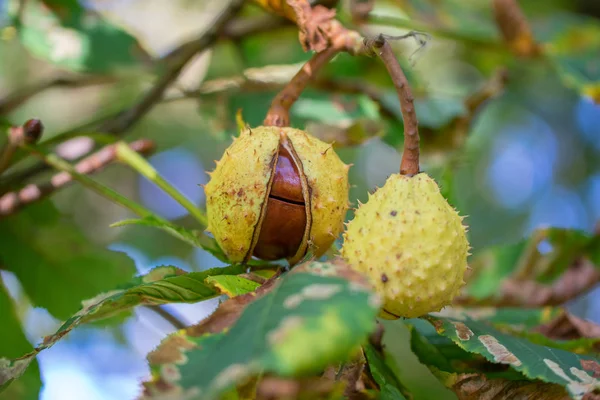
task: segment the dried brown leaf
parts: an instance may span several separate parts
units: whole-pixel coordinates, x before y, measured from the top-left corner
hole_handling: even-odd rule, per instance
[[[577,317],[566,312],[563,313],[551,321],[536,328],[536,331],[550,338],[560,340],[570,340],[582,338],[600,339],[600,326],[590,321]],[[594,347],[600,352],[600,342]]]
[[[505,307],[539,307],[551,305],[560,305],[592,289],[600,280],[600,269],[596,268],[589,260],[579,260],[572,266],[559,278],[550,285],[543,284],[532,280],[507,279],[502,285],[499,294],[493,297],[479,300],[468,297],[457,298],[454,304]]]
[[[323,399],[330,399],[333,391],[341,391],[337,386],[335,381],[321,379],[317,377],[298,379],[287,379],[269,376],[262,379],[257,386],[257,400],[285,400],[300,399],[305,400],[312,399],[316,400]]]
[[[343,384],[343,395],[349,399],[360,399],[364,397],[363,393],[367,385],[365,382],[370,380],[366,368],[366,360],[361,352],[358,357],[349,362],[336,367],[331,366],[327,368],[322,377],[322,379],[331,381],[342,382]]]
[[[312,50],[319,52],[325,50],[329,45],[329,40],[324,29],[331,21],[335,16],[335,11],[322,6],[318,5],[313,8],[308,0],[254,0],[254,2],[269,12],[282,16],[298,24],[300,41],[305,51]]]
[[[265,10],[269,12],[286,18],[293,22],[297,22],[297,17],[294,8],[289,5],[287,0],[253,0],[253,2],[261,7]]]
[[[219,305],[215,312],[202,321],[166,338],[155,350],[148,355],[148,360],[154,365],[176,362],[182,354],[181,349],[188,350],[196,345],[186,339],[186,337],[198,337],[208,334],[218,333],[232,326],[240,316],[248,304],[269,293],[278,283],[281,271],[278,271],[274,276],[265,281],[263,285],[253,292],[227,299]],[[299,273],[308,273],[341,277],[352,282],[357,285],[369,287],[369,283],[363,275],[356,272],[352,269],[341,259],[336,259],[326,264],[322,264],[316,267],[309,261],[293,268],[290,274]]]
[[[451,378],[449,387],[454,391],[459,400],[557,400],[569,400],[570,398],[566,391],[562,386],[538,381],[517,381],[502,379],[489,379],[480,374],[461,374]]]

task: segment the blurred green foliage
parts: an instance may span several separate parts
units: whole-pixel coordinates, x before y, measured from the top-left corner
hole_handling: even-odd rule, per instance
[[[569,294],[568,301],[593,287],[600,275],[591,271],[588,283],[577,279],[560,280],[583,261],[600,266],[600,243],[596,226],[600,213],[600,13],[593,0],[519,1],[534,42],[521,32],[514,42],[504,35],[491,0],[376,0],[368,17],[356,17],[356,1],[334,2],[340,22],[368,37],[383,32],[394,36],[418,29],[433,36],[424,49],[407,40],[392,42],[413,89],[421,134],[422,168],[437,179],[445,197],[467,217],[474,254],[465,303],[485,301],[491,308],[456,308],[449,313],[427,317],[437,330],[424,320],[385,321],[384,351],[369,344],[364,349],[366,393],[381,392],[381,399],[456,398],[456,386],[465,373],[510,380],[537,379],[564,387],[574,399],[598,389],[598,342],[584,328],[569,326],[572,336],[557,338],[538,330],[563,315],[562,308],[492,308],[509,280],[533,282],[543,288]],[[118,139],[153,139],[159,154],[191,154],[200,167],[172,171],[173,161],[154,168],[202,210],[204,197],[187,188],[206,183],[207,174],[237,132],[236,111],[251,127],[261,124],[275,94],[310,57],[298,42],[298,29],[250,3],[244,6],[236,22],[262,22],[241,38],[226,29],[209,51],[192,59],[166,92],[132,128],[112,135],[102,131],[103,124],[135,106],[177,59],[170,51],[210,30],[212,22],[227,2],[205,1],[138,2],[54,0],[0,1],[0,127],[3,132],[35,115],[47,126],[39,147],[74,162],[92,150]],[[214,270],[226,259],[194,217],[187,214],[168,222],[161,213],[169,207],[160,191],[151,192],[127,166],[113,164],[93,178],[157,212],[134,221],[132,213],[77,184],[53,191],[52,196],[0,217],[0,379],[1,399],[36,399],[42,382],[35,359],[22,377],[7,385],[24,371],[20,356],[33,360],[42,337],[51,334],[38,349],[47,348],[80,323],[126,311],[137,305],[194,302],[224,294],[236,300],[261,285],[271,274],[237,276],[247,271],[238,265]],[[237,322],[225,333],[187,338],[194,349],[189,363],[180,368],[186,388],[220,392],[265,371],[289,377],[305,376],[334,363],[340,377],[349,352],[366,343],[374,313],[365,292],[354,292],[351,284],[322,272],[285,276],[280,289],[249,305],[237,306]],[[352,163],[350,199],[354,206],[398,168],[403,141],[403,121],[392,83],[379,59],[341,54],[322,70],[291,110],[292,126],[304,128],[334,144],[343,162]],[[311,301],[300,313],[312,323],[294,332],[295,347],[284,358],[265,341],[270,329],[286,320],[281,298],[301,294],[306,287],[336,283],[344,287],[329,300]],[[0,210],[14,192],[49,182],[56,171],[45,169],[36,157],[18,148],[11,168],[0,173]],[[117,244],[143,253],[149,260],[171,257],[190,267],[167,276],[135,275],[134,262],[106,247]],[[26,321],[34,307],[43,308],[64,324],[57,332]],[[162,363],[154,363],[154,379],[166,377]],[[81,301],[95,299],[92,308],[81,308]]]

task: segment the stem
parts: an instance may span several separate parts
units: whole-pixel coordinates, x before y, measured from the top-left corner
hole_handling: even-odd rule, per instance
[[[516,0],[493,0],[493,8],[495,20],[504,40],[516,55],[521,56],[537,56],[541,54],[541,49],[534,40],[532,32],[528,22],[524,14]]]
[[[64,88],[77,88],[95,85],[100,85],[118,82],[116,78],[107,76],[74,77],[66,76],[57,76],[57,77],[30,85],[20,89],[18,91],[0,99],[0,115],[7,114],[20,106],[31,98],[51,88],[61,87]]]
[[[174,315],[169,311],[159,305],[149,305],[145,307],[154,312],[172,325],[175,329],[180,330],[184,329],[189,325],[185,323],[178,317]]]
[[[14,135],[10,132],[8,141],[0,150],[0,174],[6,170],[10,166],[12,158],[16,151],[19,146],[10,138]],[[11,131],[15,128],[10,128]]]
[[[228,3],[230,4],[216,16],[209,29],[199,38],[189,43],[182,45],[181,53],[177,53],[177,57],[172,64],[168,66],[166,71],[149,91],[143,95],[139,102],[116,118],[102,125],[98,131],[117,134],[122,134],[136,123],[152,109],[162,98],[164,93],[167,89],[179,76],[185,67],[192,59],[195,55],[205,50],[216,42],[228,22],[237,14],[244,4],[244,0],[234,0]]]
[[[152,212],[135,202],[126,198],[117,192],[110,188],[85,175],[80,173],[70,164],[54,154],[46,154],[35,148],[24,145],[23,148],[40,158],[47,164],[56,169],[67,173],[75,180],[79,182],[84,186],[94,191],[104,197],[128,209],[142,218],[152,216]]]
[[[366,47],[375,49],[375,52],[383,61],[396,89],[400,102],[402,114],[404,122],[404,148],[400,168],[400,174],[409,176],[413,176],[419,173],[420,169],[419,164],[419,141],[418,122],[414,105],[414,100],[409,83],[391,47],[383,35],[379,35],[375,40],[365,40]],[[408,33],[412,36],[415,33]]]
[[[228,21],[221,30],[221,24],[228,19],[231,13],[235,13],[236,4],[230,4],[229,11],[225,10],[223,14],[215,20],[213,28],[203,33],[201,37],[183,44],[164,57],[161,61],[168,65],[164,76],[157,81],[154,88],[141,97],[137,103],[118,112],[113,112],[95,117],[89,121],[67,131],[56,135],[42,144],[46,146],[54,145],[75,136],[83,136],[81,130],[93,128],[95,132],[101,132],[121,136],[156,104],[178,99],[167,99],[162,95],[168,86],[169,81],[175,80],[184,67],[181,63],[187,59],[189,61],[195,55],[207,49],[215,43],[219,38],[233,40],[244,38],[255,34],[272,31],[286,25],[286,21],[279,18],[268,17],[247,18]],[[5,177],[0,183],[0,193],[6,192],[30,177],[46,170],[46,164],[40,163]],[[6,100],[12,103],[14,99],[18,100],[21,96],[17,94]],[[13,164],[22,158],[18,152],[13,158]],[[6,102],[0,98],[0,115]],[[59,79],[52,84],[59,84],[63,81]],[[74,158],[85,156],[86,152]]]
[[[206,215],[188,199],[162,177],[158,173],[147,160],[134,151],[124,142],[118,142],[116,145],[116,154],[118,159],[125,163],[155,184],[163,190],[173,198],[180,204],[204,226],[207,226],[208,222]]]
[[[44,127],[40,120],[36,119],[30,119],[23,124],[22,126],[9,128],[7,143],[0,149],[0,174],[10,166],[14,155],[19,147],[24,144],[33,144],[39,140],[43,132]]]
[[[323,51],[314,55],[278,94],[273,101],[264,121],[264,125],[271,126],[285,127],[290,125],[289,111],[309,82],[323,66],[329,62],[340,50],[338,47],[329,47]]]

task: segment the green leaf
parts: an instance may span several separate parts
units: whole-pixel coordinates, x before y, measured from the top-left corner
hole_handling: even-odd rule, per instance
[[[598,354],[597,349],[600,343],[600,338],[595,339],[589,338],[583,338],[568,340],[557,340],[549,338],[540,333],[532,332],[525,330],[516,330],[508,329],[505,331],[501,329],[503,332],[523,338],[533,343],[548,347],[565,350],[574,353],[581,354],[596,355]]]
[[[573,263],[579,257],[585,256],[595,259],[600,249],[600,238],[579,230],[556,228],[544,228],[536,231],[527,239],[517,243],[488,249],[474,257],[472,264],[477,274],[470,283],[468,287],[469,294],[478,299],[489,297],[499,292],[500,285],[504,279],[510,276],[524,280],[535,280],[545,283],[549,283],[562,275]],[[540,244],[548,246],[550,250],[540,253]]]
[[[564,83],[582,93],[594,98],[596,102],[600,101],[600,61],[598,57],[600,50],[600,27],[596,19],[582,15],[566,13],[553,13],[547,18],[534,26],[536,35],[544,42],[545,53],[558,69]]]
[[[411,349],[419,359],[419,361],[428,366],[433,366],[440,370],[449,372],[454,370],[451,366],[447,357],[442,353],[441,349],[432,344],[425,335],[420,332],[420,330],[415,327],[412,320],[410,319],[411,325],[408,325],[411,335],[410,339]],[[452,347],[456,347],[453,343]]]
[[[524,240],[514,244],[492,247],[476,254],[471,263],[472,268],[476,271],[476,274],[467,286],[468,293],[473,297],[479,299],[486,298],[497,293],[503,280],[511,274],[516,267],[520,257],[527,246],[527,241]]]
[[[157,218],[153,216],[147,216],[143,218],[123,220],[112,224],[111,227],[118,227],[135,224],[158,228],[183,241],[195,247],[203,248],[221,261],[228,262],[227,258],[214,239],[199,231],[187,229]]]
[[[331,124],[343,122],[349,123],[357,119],[375,119],[379,118],[378,107],[367,95],[341,95],[334,98],[329,94],[307,90],[300,99],[296,102],[291,110],[291,115],[299,119],[323,122]]]
[[[88,12],[78,0],[45,0],[32,2],[25,7],[22,23],[17,23],[18,33],[23,44],[33,55],[47,60],[62,67],[81,72],[102,73],[111,72],[119,68],[128,67],[136,64],[146,55],[134,37],[102,18],[98,13]]]
[[[506,333],[524,338],[534,343],[546,346],[565,350],[580,354],[591,354],[596,353],[600,343],[600,338],[583,337],[569,340],[561,340],[551,339],[535,331],[539,326],[550,323],[557,318],[565,317],[565,311],[557,307],[546,307],[539,309],[528,309],[506,307],[501,308],[463,309],[463,313],[459,308],[454,308],[452,313],[457,315],[459,319],[465,316],[491,324],[496,328],[504,333]]]
[[[404,400],[406,399],[398,387],[401,387],[400,383],[397,379],[392,370],[386,365],[385,361],[378,352],[374,349],[372,345],[368,344],[363,347],[365,355],[369,365],[369,369],[380,389],[380,400]]]
[[[33,304],[45,308],[58,319],[65,319],[78,310],[82,300],[89,298],[129,281],[135,273],[135,268],[131,259],[124,254],[110,251],[96,246],[81,234],[70,220],[60,215],[48,200],[32,205],[16,214],[0,221],[0,252],[4,269],[15,273]]]
[[[473,320],[467,317],[462,319],[430,315],[427,319],[433,324],[438,333],[447,337],[464,350],[484,356],[490,362],[508,365],[531,379],[539,379],[546,382],[564,385],[574,399],[582,399],[584,395],[600,388],[600,382],[597,378],[597,372],[600,368],[599,360],[593,357],[583,356],[562,350],[534,344],[526,340],[502,333],[485,322]]]
[[[466,114],[467,111],[464,104],[461,99],[454,97],[442,98],[444,97],[429,97],[415,98],[414,102],[415,106],[415,111],[419,118],[419,125],[435,129],[439,129],[443,127],[455,118]],[[395,110],[396,117],[399,121],[403,120],[401,112],[400,104],[397,93],[392,90],[386,92],[382,97],[382,102],[391,110]]]
[[[226,332],[197,338],[179,333],[166,340],[177,348],[162,347],[149,357],[154,377],[153,381],[145,384],[147,397],[152,398],[173,390],[207,399],[214,399],[235,384],[261,372],[272,373],[285,377],[306,375],[320,371],[329,364],[346,359],[362,344],[374,326],[379,305],[376,296],[369,292],[364,285],[331,275],[332,264],[312,262],[305,270],[295,270],[281,278],[271,291],[246,306],[238,320]]]
[[[407,389],[415,399],[425,399],[456,400],[456,396],[441,383],[438,378],[428,367],[419,360],[419,356],[411,350],[411,327],[403,320],[382,320],[381,322],[385,329],[383,339],[383,343],[386,363],[394,372],[398,379]],[[457,346],[448,339],[438,335],[428,322],[422,321],[417,321],[428,327],[439,340],[433,344],[437,347],[446,350],[450,343],[452,353],[442,353],[448,360],[457,355],[455,350]],[[408,320],[413,324],[414,320]]]
[[[155,168],[141,155],[129,147],[126,142],[121,141],[116,144],[116,155],[118,160],[126,164],[156,185],[188,211],[201,225],[207,227],[208,221],[206,214],[176,188],[163,178]]]
[[[211,276],[206,278],[205,282],[210,285],[214,286],[219,292],[225,294],[230,297],[233,297],[251,292],[260,287],[260,284],[251,280],[239,276],[227,275],[222,275],[218,276]]]
[[[550,282],[561,275],[578,258],[582,256],[589,256],[600,248],[600,237],[589,234],[583,231],[552,228],[538,231],[542,237],[551,247],[551,251],[545,255],[544,259],[539,264],[536,269],[536,279],[543,282]]]
[[[125,288],[101,294],[92,299],[84,301],[82,309],[76,314],[64,322],[57,332],[45,338],[42,344],[37,347],[31,352],[15,360],[0,359],[0,385],[3,384],[2,377],[8,374],[19,376],[33,359],[42,351],[52,346],[72,330],[82,323],[88,323],[113,316],[140,305],[158,305],[170,303],[193,303],[209,299],[220,295],[219,291],[203,282],[206,278],[214,275],[227,274],[238,274],[244,272],[244,268],[237,266],[210,269],[202,272],[194,272],[188,273],[176,267],[167,266],[155,268],[146,275],[137,278]]]
[[[158,305],[170,303],[193,303],[209,299],[220,295],[219,291],[204,282],[207,278],[220,275],[233,274],[239,274],[244,272],[244,268],[238,265],[220,268],[214,268],[199,272],[192,272],[188,273],[175,267],[158,267],[131,283],[127,288],[102,294],[83,303],[83,309],[62,326],[74,326],[81,323],[85,323],[109,317],[139,305]]]
[[[15,310],[15,305],[7,292],[0,275],[0,314],[2,318],[0,333],[0,357],[14,358],[33,350],[32,346],[27,339],[23,331]],[[0,400],[11,400],[15,399],[24,400],[37,400],[39,396],[39,391],[42,383],[41,381],[39,368],[36,361],[17,382],[12,381],[20,374],[19,369],[14,370],[7,366],[7,359],[0,358]]]
[[[444,311],[444,315],[448,315],[458,319],[462,319],[467,318],[478,321],[483,321],[498,326],[508,326],[517,329],[527,330],[551,321],[562,313],[561,308],[550,307],[546,307],[535,309],[528,309],[513,307],[504,307],[500,308],[490,307],[474,307],[466,308],[457,306]]]

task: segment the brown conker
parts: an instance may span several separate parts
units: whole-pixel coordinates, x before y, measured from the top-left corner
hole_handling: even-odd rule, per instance
[[[327,250],[342,230],[344,218],[348,207],[348,166],[341,161],[331,146],[297,128],[261,127],[243,130],[226,151],[213,172],[205,190],[207,198],[208,229],[232,262],[247,262],[252,256],[267,260],[287,259],[291,265],[299,262],[309,249],[315,256],[319,256]]]
[[[265,214],[258,239],[253,252],[256,257],[266,260],[274,260],[293,257],[301,246],[307,222],[305,202],[303,197],[301,179],[297,168],[288,150],[280,144],[278,158],[274,173],[274,177],[268,198]]]

